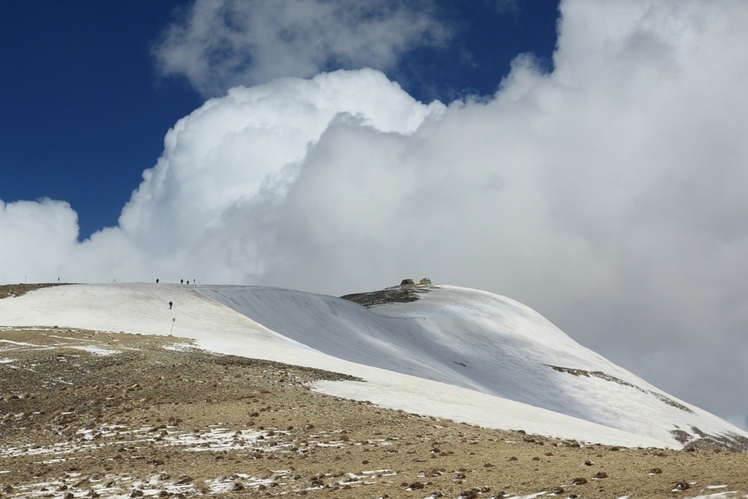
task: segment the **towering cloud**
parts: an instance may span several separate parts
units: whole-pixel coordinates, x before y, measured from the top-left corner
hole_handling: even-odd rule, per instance
[[[25,282],[29,276],[33,282],[41,278],[50,281],[60,276],[53,276],[55,270],[63,267],[71,251],[75,251],[78,233],[77,216],[68,203],[44,199],[36,202],[24,201],[5,203],[0,200],[0,273],[3,282]]]
[[[125,206],[118,227],[102,231],[83,243],[75,243],[75,215],[64,202],[11,203],[1,213],[3,280],[16,281],[35,271],[35,280],[62,278],[81,281],[197,279],[202,282],[247,282],[338,294],[392,285],[404,277],[432,277],[434,281],[483,288],[513,297],[540,311],[570,335],[663,388],[740,423],[746,411],[748,287],[743,268],[748,249],[748,167],[748,141],[743,140],[748,112],[748,4],[740,0],[655,2],[565,0],[561,5],[558,46],[550,74],[537,69],[530,56],[520,56],[493,96],[441,104],[419,104],[380,71],[365,69],[322,73],[309,79],[290,77],[232,89],[179,121],[166,137],[164,153]],[[245,13],[236,20],[237,4],[218,2],[231,13],[230,55],[248,49],[253,58],[244,64],[229,57],[211,66],[211,44],[198,38],[199,50],[193,50],[193,31],[205,34],[219,16],[212,3],[199,2],[186,23],[173,29],[162,47],[163,54],[197,54],[166,71],[183,71],[206,93],[234,81],[259,82],[276,75],[310,75],[331,61],[350,60],[353,67],[369,61],[342,54],[324,35],[308,54],[293,52],[308,65],[282,71],[269,62],[282,57],[253,46],[257,20]],[[386,62],[411,41],[378,47]],[[271,29],[276,40],[289,25],[284,13]],[[431,25],[424,19],[415,33],[428,34]],[[219,80],[202,81],[214,69]],[[319,35],[302,29],[311,40]]]

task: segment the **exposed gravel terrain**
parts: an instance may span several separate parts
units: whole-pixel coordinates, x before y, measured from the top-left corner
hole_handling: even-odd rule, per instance
[[[630,449],[555,440],[512,431],[492,430],[391,410],[319,394],[311,390],[316,379],[344,380],[346,375],[245,358],[217,355],[198,350],[184,339],[62,329],[36,330],[0,328],[0,497],[180,497],[245,495],[340,498],[512,497],[541,493],[550,497],[616,498],[691,497],[723,493],[722,497],[748,497],[748,454],[702,449],[689,452],[657,449]]]
[[[421,285],[419,284],[410,284],[390,287],[385,289],[368,292],[358,293],[341,296],[341,298],[361,305],[370,308],[385,304],[394,302],[401,303],[413,302],[419,300],[419,295],[427,293],[432,289],[438,287],[430,284]]]
[[[20,296],[32,290],[60,285],[64,285],[68,283],[60,283],[56,284],[50,283],[43,283],[41,284],[18,284],[0,285],[0,299],[11,297]]]

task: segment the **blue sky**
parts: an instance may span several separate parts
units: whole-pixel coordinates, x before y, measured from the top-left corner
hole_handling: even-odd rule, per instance
[[[339,296],[389,286],[407,277],[485,290],[513,298],[537,310],[573,338],[669,392],[742,425],[748,412],[748,274],[748,140],[748,4],[743,0],[638,0],[489,1],[201,0],[185,4],[165,1],[43,2],[4,1],[0,37],[0,282],[156,282],[181,282],[268,285]]]
[[[0,20],[0,59],[3,69],[0,79],[2,117],[0,125],[1,198],[6,201],[47,197],[66,200],[78,211],[84,237],[105,226],[115,225],[121,209],[141,180],[142,171],[154,164],[163,148],[163,135],[177,120],[201,104],[203,100],[184,82],[167,81],[159,78],[150,55],[151,44],[168,23],[172,12],[180,2],[122,1],[105,2],[75,1],[54,1],[11,1],[4,4],[4,13]]]
[[[191,2],[184,0],[119,0],[100,2],[85,0],[12,0],[4,3],[0,24],[0,153],[0,199],[9,202],[47,197],[67,201],[78,214],[81,240],[102,228],[116,225],[120,212],[141,180],[142,171],[153,166],[163,150],[163,135],[180,119],[199,107],[206,100],[182,77],[160,75],[151,51],[165,30]],[[549,67],[556,38],[557,3],[549,0],[533,2],[524,1],[502,6],[490,1],[460,2],[440,2],[437,14],[454,33],[445,46],[415,48],[387,73],[415,98],[427,102],[438,99],[446,103],[469,94],[491,95],[517,55],[529,51]]]

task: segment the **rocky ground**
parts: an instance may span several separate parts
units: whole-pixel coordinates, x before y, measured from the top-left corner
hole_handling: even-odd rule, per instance
[[[347,379],[346,375],[245,358],[216,355],[196,349],[184,339],[63,329],[38,330],[0,327],[0,497],[178,497],[244,495],[340,498],[482,498],[524,496],[541,493],[551,497],[609,498],[690,497],[714,495],[721,497],[748,497],[748,454],[704,449],[689,452],[657,449],[630,449],[557,440],[511,431],[491,430],[331,397],[312,391],[316,379]]]
[[[11,297],[20,296],[32,290],[60,285],[64,285],[63,283],[59,283],[25,284],[18,284],[0,285],[0,299]]]

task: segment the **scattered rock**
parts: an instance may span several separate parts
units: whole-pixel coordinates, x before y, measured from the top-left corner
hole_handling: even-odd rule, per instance
[[[673,489],[673,491],[682,491],[690,489],[690,485],[688,483],[684,482],[679,482],[677,483],[676,483]]]
[[[0,380],[0,417],[10,416],[0,426],[0,449],[21,448],[32,440],[35,454],[47,446],[87,446],[90,451],[76,451],[76,458],[63,463],[37,454],[29,461],[11,462],[15,476],[0,474],[0,488],[12,478],[14,483],[0,489],[5,496],[69,499],[108,497],[172,497],[177,499],[228,494],[294,496],[306,489],[308,496],[333,497],[344,488],[353,497],[401,497],[504,498],[507,494],[473,486],[484,481],[521,497],[544,492],[549,496],[574,498],[569,489],[590,497],[619,497],[626,494],[621,484],[633,484],[637,497],[663,497],[670,481],[640,476],[655,463],[669,470],[685,464],[681,472],[693,482],[709,481],[692,466],[705,463],[704,474],[714,470],[712,463],[730,463],[736,480],[725,479],[723,474],[706,475],[744,494],[748,491],[740,472],[748,461],[742,454],[706,452],[704,448],[688,454],[674,450],[619,448],[481,428],[425,416],[389,411],[364,402],[353,403],[306,390],[317,379],[302,368],[278,369],[275,363],[188,351],[150,352],[148,344],[165,340],[129,335],[99,335],[97,341],[114,344],[129,342],[120,354],[105,357],[69,350],[59,360],[55,349],[35,354],[34,363],[52,368],[44,379],[41,371],[15,369],[24,362],[17,359]],[[233,449],[203,447],[197,452],[170,443],[202,440],[224,431]],[[543,483],[543,475],[570,476],[575,468],[587,477],[574,480],[574,486],[592,482],[597,486],[573,489],[568,482]],[[607,469],[615,479],[594,483],[608,474],[591,476],[578,469],[579,464]],[[221,482],[224,493],[213,492],[204,484]],[[554,445],[554,452],[536,452],[540,444]],[[55,341],[69,333],[58,329]],[[651,468],[650,475],[663,473],[660,468]],[[116,398],[127,390],[127,398]],[[166,467],[174,476],[161,472]]]

